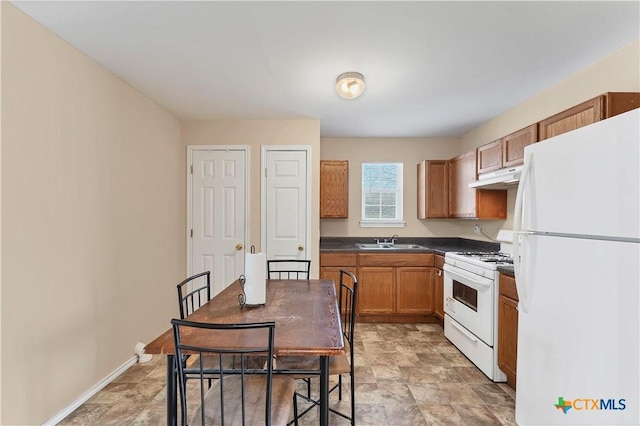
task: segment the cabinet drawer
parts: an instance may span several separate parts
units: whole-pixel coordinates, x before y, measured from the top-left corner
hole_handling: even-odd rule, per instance
[[[443,266],[445,262],[445,260],[444,256],[439,255],[435,255],[435,267],[438,269],[443,269]]]
[[[514,300],[519,301],[517,291],[516,283],[514,278],[508,275],[500,274],[499,279],[499,290],[500,294],[504,296]]]
[[[357,253],[350,252],[346,253],[320,253],[320,267],[329,266],[335,266],[339,267],[350,266],[357,267]]]
[[[362,253],[358,255],[360,266],[380,266],[380,265],[393,267],[396,266],[434,266],[434,254],[430,253],[395,253],[373,254]]]

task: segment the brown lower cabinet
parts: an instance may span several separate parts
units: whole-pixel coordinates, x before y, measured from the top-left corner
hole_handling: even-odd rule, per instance
[[[360,322],[438,322],[435,314],[435,280],[434,255],[429,253],[320,253],[320,277],[338,282],[340,269],[350,270],[355,273],[358,279],[357,317]]]
[[[518,320],[518,298],[516,286],[514,278],[508,275],[500,274],[499,283],[498,320],[498,367],[506,374],[508,385],[515,389],[516,383]]]
[[[395,298],[396,276],[394,267],[382,267],[368,266],[359,269],[358,277],[359,289],[358,287],[357,314],[371,314],[375,315],[384,314],[394,314],[396,302]]]
[[[398,267],[396,270],[396,312],[399,314],[430,314],[434,312],[434,268],[432,267]]]
[[[319,275],[320,279],[329,279],[333,280],[336,287],[336,294],[339,294],[337,286],[339,285],[340,275],[340,271],[341,269],[354,274],[354,276],[357,272],[356,268],[357,264],[357,253],[324,253],[320,255],[320,268]]]
[[[439,318],[442,323],[444,320],[444,274],[443,270],[444,260],[444,256],[436,255],[435,258],[434,290],[434,312],[435,316]]]

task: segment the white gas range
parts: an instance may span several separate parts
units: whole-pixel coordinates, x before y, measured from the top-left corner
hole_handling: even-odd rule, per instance
[[[482,372],[495,382],[506,382],[506,376],[497,366],[497,319],[499,266],[513,264],[510,254],[495,252],[447,252],[445,256],[444,275],[444,292],[445,310],[444,335],[477,366]]]

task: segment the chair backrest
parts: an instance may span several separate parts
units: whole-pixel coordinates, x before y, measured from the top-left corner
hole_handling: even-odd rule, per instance
[[[183,363],[177,362],[182,406],[182,424],[225,424],[225,416],[228,424],[251,424],[256,422],[267,425],[271,425],[272,382],[275,322],[269,322],[238,324],[222,324],[204,323],[173,319],[172,323],[173,327],[176,359],[191,355],[199,355],[198,362],[188,368]],[[260,391],[264,393],[264,407],[258,407],[248,399],[255,397],[255,391],[246,388],[257,380],[261,383]],[[256,368],[247,362],[248,358],[257,356],[265,361],[264,368]],[[217,370],[211,370],[203,360],[212,356],[219,358]],[[261,413],[264,408],[264,419],[257,419],[250,413],[255,412]],[[210,387],[208,380],[213,373],[219,377]],[[253,347],[245,347],[233,343],[250,341]],[[239,362],[228,362],[237,356],[241,357]],[[189,375],[191,385],[187,386],[185,379]],[[191,420],[188,411],[193,411]],[[246,398],[247,394],[253,395]]]
[[[349,342],[351,356],[353,359],[353,338],[355,326],[357,293],[357,279],[353,273],[344,270],[340,270],[340,281],[338,298],[342,325],[342,331],[345,339]]]
[[[192,313],[201,306],[211,299],[210,281],[210,271],[206,271],[192,276],[186,279],[177,285],[178,296],[180,312],[180,318],[183,319]],[[202,278],[206,276],[206,280]]]
[[[310,270],[311,260],[298,260],[279,259],[275,260],[267,260],[267,279],[310,279]]]

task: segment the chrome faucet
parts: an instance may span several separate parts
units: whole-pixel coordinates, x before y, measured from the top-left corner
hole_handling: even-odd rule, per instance
[[[388,238],[379,239],[377,238],[375,239],[377,244],[389,244],[393,245],[399,236],[398,234],[394,234],[392,237]]]

